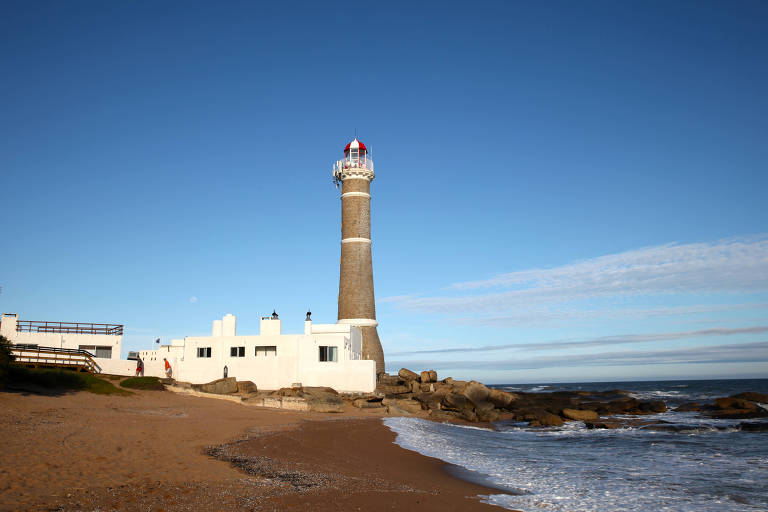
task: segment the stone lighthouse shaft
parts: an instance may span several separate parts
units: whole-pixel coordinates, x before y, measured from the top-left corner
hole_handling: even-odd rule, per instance
[[[376,374],[385,372],[383,351],[377,331],[372,266],[372,244],[370,224],[370,184],[374,177],[373,163],[364,144],[355,138],[344,150],[344,160],[337,161],[333,170],[334,181],[341,186],[341,195],[342,209],[340,276],[338,303],[338,323],[351,324],[360,327],[362,334],[362,358],[376,361]]]

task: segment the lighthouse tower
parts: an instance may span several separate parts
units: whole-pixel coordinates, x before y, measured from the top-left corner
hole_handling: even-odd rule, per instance
[[[338,302],[338,323],[351,324],[360,327],[362,334],[362,358],[376,361],[376,373],[385,372],[383,351],[377,331],[372,266],[372,256],[370,220],[370,184],[374,177],[373,163],[364,144],[356,138],[344,148],[344,159],[336,162],[333,169],[334,182],[341,187],[342,213],[340,275]]]

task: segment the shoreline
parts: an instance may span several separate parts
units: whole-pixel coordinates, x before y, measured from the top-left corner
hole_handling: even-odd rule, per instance
[[[496,488],[463,479],[451,470],[448,463],[405,449],[394,443],[396,434],[383,424],[380,415],[358,410],[338,414],[298,412],[252,407],[226,401],[154,391],[139,391],[131,396],[104,396],[81,392],[47,395],[18,392],[0,392],[0,432],[5,440],[0,462],[0,510],[36,510],[50,508],[61,510],[216,509],[282,510],[293,507],[317,510],[383,510],[416,508],[424,510],[505,510],[482,502],[477,496],[500,493]]]

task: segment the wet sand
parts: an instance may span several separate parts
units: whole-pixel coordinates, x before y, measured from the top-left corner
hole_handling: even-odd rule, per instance
[[[480,502],[477,496],[499,491],[452,477],[443,462],[401,448],[394,443],[395,435],[380,422],[381,413],[351,409],[344,414],[293,412],[250,407],[227,401],[162,392],[140,391],[131,396],[104,396],[83,392],[49,396],[11,392],[0,392],[0,433],[4,443],[0,453],[0,510],[408,510],[443,511],[504,510]]]

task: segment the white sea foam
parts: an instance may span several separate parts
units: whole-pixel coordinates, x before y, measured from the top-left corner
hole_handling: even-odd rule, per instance
[[[758,444],[756,449],[734,448],[734,443],[719,430],[706,431],[712,420],[697,419],[693,413],[677,413],[674,418],[692,429],[700,429],[695,436],[671,432],[654,432],[641,429],[588,430],[579,422],[570,422],[558,429],[533,429],[517,425],[504,425],[499,432],[470,427],[436,423],[412,418],[385,418],[384,423],[397,433],[397,443],[404,447],[460,466],[485,476],[496,485],[510,490],[517,494],[494,494],[483,497],[485,501],[508,508],[532,512],[663,510],[708,512],[762,510],[768,508],[768,500],[759,497],[760,485],[747,483],[768,481],[768,467],[755,461],[768,457],[765,446]],[[669,419],[671,415],[666,413],[645,418]],[[729,482],[740,480],[739,486],[730,489]],[[726,435],[740,435],[730,428]]]

